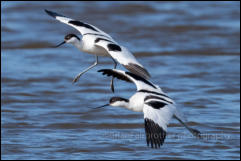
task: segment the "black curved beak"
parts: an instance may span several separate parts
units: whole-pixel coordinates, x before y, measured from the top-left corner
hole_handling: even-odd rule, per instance
[[[66,43],[64,40],[63,42],[62,42],[59,44],[53,47],[55,47],[56,48]]]
[[[97,109],[102,108],[110,105],[108,104],[103,105],[98,107],[96,107],[92,109]]]

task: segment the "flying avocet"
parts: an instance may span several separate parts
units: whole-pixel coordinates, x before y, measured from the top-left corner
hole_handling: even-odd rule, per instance
[[[61,22],[71,26],[78,30],[81,34],[83,38],[79,38],[76,34],[70,34],[66,35],[63,42],[56,46],[57,48],[65,43],[69,43],[73,45],[81,51],[87,53],[96,55],[96,60],[93,65],[89,66],[88,68],[81,72],[74,78],[73,82],[77,82],[81,75],[83,74],[98,64],[98,56],[106,56],[111,57],[114,62],[114,68],[116,68],[118,62],[131,72],[142,77],[146,79],[150,79],[150,75],[148,72],[136,59],[128,49],[124,47],[119,45],[116,41],[114,41],[112,37],[103,31],[92,25],[79,21],[72,19],[57,13],[51,11],[45,10],[46,13]],[[113,77],[112,76],[111,84],[111,88],[114,93]]]
[[[131,97],[127,99],[120,97],[112,97],[109,102],[109,103],[102,106],[95,108],[101,108],[107,106],[122,107],[137,112],[144,112],[144,121],[147,145],[151,144],[151,147],[157,148],[163,145],[166,135],[167,130],[167,126],[169,122],[172,117],[176,118],[179,122],[191,132],[195,136],[199,138],[201,133],[197,130],[189,127],[185,122],[182,113],[178,111],[173,100],[162,91],[160,87],[141,77],[132,73],[119,70],[115,69],[102,69],[97,72],[102,72],[103,75],[112,76],[124,81],[131,82],[135,84],[137,88],[137,92]]]

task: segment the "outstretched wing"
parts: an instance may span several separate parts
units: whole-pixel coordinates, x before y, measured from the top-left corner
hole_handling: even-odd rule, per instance
[[[150,74],[148,72],[136,59],[132,54],[132,53],[128,51],[125,47],[117,45],[117,44],[111,41],[105,39],[97,38],[95,42],[95,45],[103,48],[110,54],[112,58],[113,58],[117,61],[127,69],[131,72],[142,77],[146,79],[148,79],[150,78]]]
[[[146,100],[144,106],[143,110],[144,114],[144,117],[145,129],[147,145],[151,144],[152,149],[153,147],[157,148],[161,146],[159,145],[163,145],[165,138],[166,138],[167,126],[175,111],[175,106],[172,105],[158,100]]]
[[[87,34],[98,34],[106,36],[110,38],[111,38],[108,34],[94,26],[90,24],[75,20],[62,15],[55,12],[49,11],[50,10],[45,10],[45,11],[47,14],[61,22],[71,26],[78,30],[82,35]]]
[[[129,82],[131,82],[135,84],[137,88],[137,90],[159,90],[159,87],[153,84],[149,81],[137,75],[132,73],[119,70],[115,69],[102,69],[97,72],[102,72],[103,75],[112,76],[117,78],[118,79],[123,80]]]

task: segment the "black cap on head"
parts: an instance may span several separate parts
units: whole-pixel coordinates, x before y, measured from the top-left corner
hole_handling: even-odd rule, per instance
[[[76,39],[80,40],[80,38],[74,34],[69,34],[67,35],[66,35],[64,39],[67,40],[71,39],[73,37],[78,38]]]
[[[118,97],[112,97],[109,102],[110,104],[118,101],[123,101],[128,102],[130,101],[124,98]]]

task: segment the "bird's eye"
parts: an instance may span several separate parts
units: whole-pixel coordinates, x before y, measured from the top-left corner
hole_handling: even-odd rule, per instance
[[[110,103],[112,103],[116,101],[116,99],[115,98],[111,98],[110,101]]]
[[[67,35],[65,38],[65,40],[67,40],[71,39],[72,36],[71,35]]]

